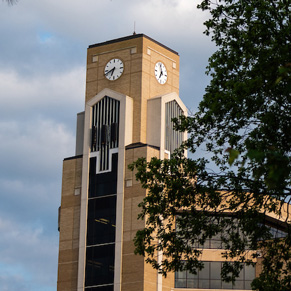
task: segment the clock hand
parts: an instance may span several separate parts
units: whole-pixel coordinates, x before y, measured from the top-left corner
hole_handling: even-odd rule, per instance
[[[105,73],[105,75],[107,75],[112,72],[114,71],[115,67],[114,68]]]
[[[115,66],[112,70],[111,77],[113,75],[115,68]]]
[[[160,74],[159,78],[163,75],[162,64],[160,64]]]

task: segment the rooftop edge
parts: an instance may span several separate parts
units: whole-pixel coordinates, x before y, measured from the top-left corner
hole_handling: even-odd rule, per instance
[[[132,39],[143,37],[148,39],[162,47],[168,50],[177,55],[179,55],[178,52],[175,51],[166,46],[159,42],[151,38],[144,34],[134,34],[132,35],[115,39],[99,43],[95,44],[89,45],[88,49],[101,46],[110,44],[118,42],[120,42]]]

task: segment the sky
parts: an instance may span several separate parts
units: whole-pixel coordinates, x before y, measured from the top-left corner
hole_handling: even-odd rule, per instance
[[[208,59],[215,49],[211,39],[203,34],[204,28],[203,23],[208,17],[207,13],[196,9],[199,0],[76,0],[72,1],[42,0],[18,0],[17,4],[9,5],[4,1],[0,1],[0,195],[0,291],[51,291],[56,290],[59,234],[57,228],[58,212],[61,196],[62,159],[75,155],[75,145],[76,114],[84,110],[85,81],[86,73],[86,52],[89,45],[131,35],[135,29],[136,33],[143,33],[178,52],[180,56],[180,97],[189,109],[194,113],[202,98],[209,79],[205,74]]]

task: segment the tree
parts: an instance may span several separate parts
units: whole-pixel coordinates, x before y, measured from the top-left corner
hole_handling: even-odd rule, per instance
[[[242,263],[251,264],[256,257],[263,255],[263,267],[261,275],[253,281],[253,288],[259,290],[291,290],[291,239],[289,209],[291,190],[291,92],[290,76],[291,50],[290,0],[218,0],[214,3],[208,0],[204,0],[198,5],[199,9],[210,12],[211,18],[205,22],[206,28],[205,34],[210,35],[217,46],[217,51],[210,57],[207,72],[212,78],[196,114],[174,120],[177,130],[188,131],[189,137],[186,143],[168,161],[155,158],[148,162],[141,158],[131,165],[131,169],[137,169],[136,177],[144,188],[148,189],[148,194],[140,205],[141,211],[139,218],[146,220],[146,228],[137,232],[135,239],[136,253],[144,255],[149,263],[165,275],[170,271],[185,270],[195,273],[204,266],[199,259],[201,251],[196,244],[203,245],[207,240],[218,236],[225,250],[224,255],[225,259],[233,259],[234,263],[225,263],[222,270],[222,276],[225,280],[234,282],[242,267]],[[266,221],[269,214],[285,217],[282,223],[284,234],[279,237],[274,236]],[[185,148],[194,153],[204,150],[205,156],[196,159],[186,158],[183,153]],[[162,261],[157,261],[156,251],[163,251]]]
[[[15,3],[19,0],[2,0],[5,1],[10,5],[17,4]]]

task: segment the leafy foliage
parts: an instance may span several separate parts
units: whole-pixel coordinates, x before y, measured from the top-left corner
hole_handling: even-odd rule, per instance
[[[17,0],[2,0],[8,3],[9,5],[13,5],[17,3],[19,1]]]
[[[210,83],[195,115],[175,120],[177,130],[188,131],[189,137],[184,146],[167,160],[153,158],[150,162],[140,159],[130,166],[137,169],[136,177],[148,191],[148,195],[140,205],[141,211],[140,218],[146,220],[146,228],[138,232],[135,239],[136,252],[145,256],[147,261],[165,275],[170,271],[187,269],[195,273],[204,266],[200,259],[201,250],[197,245],[202,245],[207,239],[219,236],[223,244],[225,259],[234,262],[225,264],[221,274],[226,281],[234,281],[241,267],[241,261],[251,265],[260,253],[255,250],[261,250],[263,267],[262,273],[253,283],[253,289],[262,290],[291,290],[291,238],[289,212],[289,205],[291,194],[291,99],[290,68],[291,52],[290,48],[291,32],[290,0],[227,0],[214,2],[203,0],[198,7],[202,10],[208,10],[212,17],[205,22],[206,28],[205,34],[210,35],[217,46],[217,51],[210,57],[207,72],[211,77]],[[280,217],[286,233],[284,237],[274,238],[265,220],[271,215]],[[203,148],[203,156],[194,160],[184,157],[185,147],[194,153],[201,153]],[[163,258],[160,264],[157,260],[156,251],[163,250]]]

